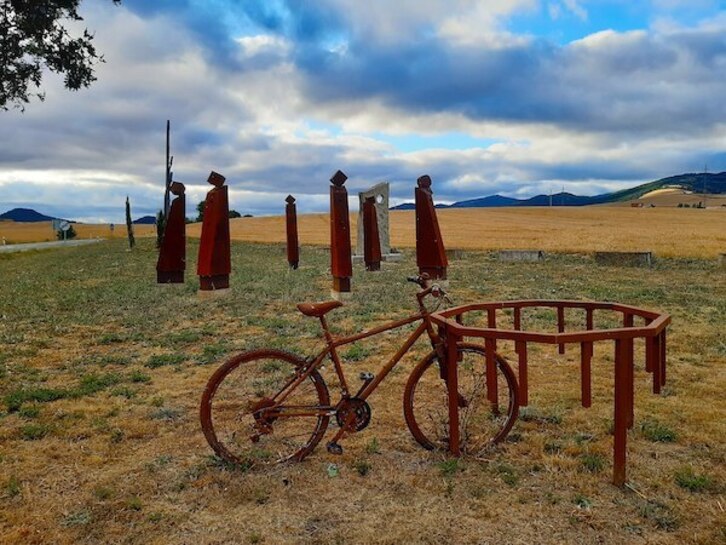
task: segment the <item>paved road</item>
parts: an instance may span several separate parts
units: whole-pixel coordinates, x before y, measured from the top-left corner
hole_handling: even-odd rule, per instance
[[[85,239],[81,240],[57,241],[52,242],[30,243],[6,245],[0,245],[0,253],[7,253],[56,248],[85,245],[99,242],[103,239]]]

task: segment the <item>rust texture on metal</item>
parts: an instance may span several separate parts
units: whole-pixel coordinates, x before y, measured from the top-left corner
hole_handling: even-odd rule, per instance
[[[559,353],[564,353],[564,344],[580,344],[581,402],[583,407],[591,407],[591,362],[593,354],[593,342],[614,341],[614,409],[613,482],[620,487],[626,481],[627,431],[634,426],[634,340],[641,337],[645,342],[645,370],[652,374],[653,392],[658,394],[665,383],[666,363],[666,329],[672,320],[669,315],[618,303],[551,300],[521,300],[478,303],[459,306],[431,314],[431,321],[446,332],[449,353],[455,353],[454,346],[468,337],[483,337],[487,352],[487,374],[498,341],[513,341],[519,361],[519,404],[526,405],[528,400],[527,367],[527,343],[557,344]],[[551,308],[557,311],[557,333],[526,331],[522,326],[524,309]],[[594,329],[594,311],[622,314],[622,327],[607,329]],[[565,311],[584,311],[586,326],[584,331],[566,332]],[[487,327],[465,326],[463,315],[476,312],[487,313]],[[497,310],[513,312],[513,329],[498,328],[496,321]],[[450,400],[450,422],[455,422],[456,405]],[[490,401],[495,400],[495,393],[487,391]],[[643,325],[634,324],[637,317]],[[457,454],[453,447],[450,453]]]
[[[157,273],[157,283],[184,283],[184,276],[186,259],[185,210],[185,186],[177,181],[169,185],[169,191],[176,196],[171,204],[167,218],[156,267]]]
[[[349,217],[348,196],[347,189],[343,186],[348,177],[339,169],[331,178],[330,197],[331,261],[331,270],[333,278],[333,292],[351,292],[350,281],[352,275],[352,264]]]
[[[285,200],[287,204],[285,208],[286,216],[287,253],[287,258],[289,266],[293,269],[297,269],[299,265],[299,247],[296,210],[295,199],[292,195],[288,195]]]
[[[433,279],[446,279],[448,261],[438,222],[431,189],[431,179],[427,174],[418,178],[415,190],[416,236],[416,248],[417,264],[420,274],[427,273]]]
[[[364,258],[366,270],[371,271],[379,271],[382,257],[379,232],[378,227],[377,212],[375,204],[375,197],[369,197],[364,201],[363,218],[364,240]]]
[[[205,204],[198,257],[197,272],[200,279],[200,290],[207,291],[228,288],[231,269],[231,259],[228,198],[228,187],[224,185],[225,177],[215,172],[211,172],[207,181],[215,187],[207,193]]]

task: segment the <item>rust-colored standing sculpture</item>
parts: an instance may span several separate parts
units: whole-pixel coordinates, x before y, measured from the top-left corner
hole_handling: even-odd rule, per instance
[[[352,267],[350,233],[348,199],[348,194],[344,184],[348,177],[339,169],[330,180],[332,184],[330,188],[330,206],[331,246],[331,270],[333,277],[333,293],[337,294],[351,291],[350,282],[352,275]]]
[[[431,279],[446,279],[448,263],[433,201],[431,187],[432,180],[427,174],[418,178],[415,191],[416,227],[416,242],[417,264],[420,274],[428,273]]]
[[[185,186],[178,182],[172,182],[169,188],[170,193],[176,196],[170,207],[161,243],[157,265],[157,283],[184,283],[184,277],[186,256],[185,217]]]
[[[289,265],[292,269],[297,269],[299,264],[299,246],[297,224],[295,199],[292,195],[288,195],[286,199],[286,222],[287,244],[287,258]]]
[[[211,172],[207,181],[215,187],[207,193],[205,204],[198,259],[197,273],[200,279],[200,291],[207,291],[229,288],[229,275],[231,271],[230,240],[228,194],[228,188],[224,185],[225,177],[215,172]]]
[[[364,203],[363,216],[364,242],[364,259],[367,271],[379,271],[382,257],[375,202],[375,197],[368,197]]]

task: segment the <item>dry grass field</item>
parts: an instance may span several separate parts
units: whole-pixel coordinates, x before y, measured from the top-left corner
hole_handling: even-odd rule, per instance
[[[500,263],[489,254],[470,252],[450,265],[450,290],[455,302],[515,298],[557,298],[614,300],[670,313],[668,385],[660,397],[650,394],[650,377],[643,371],[642,346],[637,347],[635,428],[629,433],[628,489],[611,485],[612,345],[598,346],[593,364],[593,408],[580,408],[577,349],[559,357],[554,347],[531,348],[531,400],[506,442],[484,458],[455,460],[420,449],[407,432],[402,414],[402,389],[412,365],[430,349],[422,342],[370,399],[373,415],[371,426],[345,441],[343,456],[331,456],[321,444],[305,462],[264,470],[238,470],[215,459],[199,428],[198,405],[203,387],[216,366],[232,354],[252,347],[275,346],[306,355],[319,346],[317,322],[298,313],[293,303],[329,297],[328,254],[322,247],[303,246],[300,270],[288,272],[282,245],[234,243],[232,286],[228,297],[201,301],[196,294],[196,241],[190,241],[187,284],[175,287],[154,285],[156,252],[150,237],[129,252],[121,240],[74,248],[0,256],[0,543],[24,544],[445,544],[725,544],[726,432],[724,389],[726,385],[726,272],[713,260],[661,258],[649,269],[599,267],[585,254],[552,255],[543,263]],[[356,265],[351,301],[330,315],[337,331],[353,332],[414,311],[413,287],[402,279],[416,270],[410,251],[401,262],[384,264],[382,272],[368,273]],[[386,335],[343,352],[345,369],[353,381],[360,371],[377,371],[397,347],[397,335]],[[686,235],[668,243],[672,249],[696,240]],[[506,210],[493,216],[512,234]],[[497,231],[459,239],[474,244]],[[337,390],[329,368],[323,372],[332,394]],[[687,211],[683,218],[705,218],[703,212]],[[512,347],[500,348],[511,361]],[[443,235],[455,238],[450,224]]]
[[[478,250],[514,249],[537,249],[549,252],[639,251],[653,251],[656,256],[714,258],[726,250],[726,208],[698,209],[596,207],[441,209],[437,211],[445,247]],[[275,217],[241,218],[231,221],[232,239],[242,241],[267,242],[285,242],[284,216]],[[313,214],[298,216],[300,244],[329,245],[329,216]],[[392,211],[390,215],[391,242],[394,247],[407,248],[415,247],[415,216],[413,211]],[[201,224],[188,225],[188,235],[199,237]],[[357,218],[351,215],[352,240],[355,241]]]
[[[9,244],[53,241],[58,240],[53,230],[51,222],[36,222],[30,223],[6,221],[0,221],[0,244],[3,239]],[[112,232],[109,224],[72,224],[77,236],[82,239],[99,238],[109,239],[126,238],[126,224],[116,224]],[[155,225],[134,225],[134,236],[149,236],[155,234]]]

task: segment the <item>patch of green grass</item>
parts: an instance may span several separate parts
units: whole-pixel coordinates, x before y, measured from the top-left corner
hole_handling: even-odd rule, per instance
[[[129,399],[134,399],[137,395],[137,390],[125,385],[113,388],[110,392],[111,396],[122,397]]]
[[[713,480],[710,476],[703,474],[696,474],[691,467],[685,467],[678,470],[675,475],[675,481],[677,485],[691,492],[702,492],[713,488],[714,484]]]
[[[557,441],[546,441],[543,448],[545,453],[550,454],[559,454],[562,450],[562,444]]]
[[[606,463],[606,459],[602,454],[598,453],[585,453],[581,455],[580,460],[582,467],[587,471],[592,473],[596,473],[601,472],[604,468]]]
[[[360,361],[368,357],[373,351],[359,344],[354,344],[344,353],[342,355],[343,359],[350,361]]]
[[[462,467],[459,458],[451,458],[438,463],[437,465],[441,473],[445,477],[450,477],[456,474]]]
[[[380,453],[380,449],[379,442],[378,443],[377,437],[373,437],[366,445],[365,449],[368,454],[376,454]]]
[[[511,465],[504,463],[500,463],[493,466],[494,471],[507,485],[512,486],[516,486],[519,481],[519,477],[515,469]]]
[[[12,498],[17,496],[21,494],[21,486],[19,481],[15,475],[11,475],[9,479],[5,486],[5,492],[8,497]]]
[[[169,407],[162,407],[150,413],[150,418],[157,420],[164,420],[173,421],[177,420],[182,417],[182,412],[181,410]]]
[[[75,389],[71,390],[69,397],[73,398],[91,395],[121,382],[122,376],[112,373],[107,374],[88,374],[81,377],[80,383]]]
[[[126,342],[126,337],[117,333],[107,333],[100,336],[97,340],[97,344],[106,345],[121,343]]]
[[[580,494],[578,494],[574,497],[573,502],[577,507],[581,509],[585,509],[590,510],[593,506],[593,502],[588,498]]]
[[[135,511],[142,511],[143,505],[141,499],[137,496],[132,496],[126,500],[126,508]]]
[[[91,513],[87,510],[82,510],[70,514],[63,519],[62,525],[66,527],[79,526],[83,526],[88,524],[92,521],[92,517]]]
[[[214,344],[208,344],[203,347],[202,353],[197,360],[197,363],[201,365],[213,363],[217,362],[222,359],[225,355],[229,353],[230,349],[229,344],[225,341]]]
[[[677,435],[675,431],[666,425],[653,420],[644,420],[640,427],[642,435],[647,439],[653,442],[675,442],[677,438]]]
[[[49,402],[68,397],[67,390],[55,388],[34,388],[26,390],[16,390],[6,395],[5,400],[6,405],[9,412],[17,412],[25,402],[32,401],[42,403]]]
[[[23,439],[28,441],[41,439],[47,435],[50,431],[50,427],[45,424],[34,423],[25,425],[20,428],[20,434]]]
[[[669,506],[664,503],[654,500],[647,500],[640,508],[639,510],[642,517],[654,523],[657,528],[666,531],[675,531],[680,525],[679,519]]]
[[[181,354],[163,354],[161,355],[155,355],[150,357],[146,364],[147,367],[152,368],[157,368],[165,366],[174,366],[179,365],[187,359],[185,355]]]
[[[360,476],[365,476],[369,473],[372,468],[371,463],[366,460],[358,460],[353,464],[355,469]]]
[[[40,407],[37,405],[32,405],[28,406],[23,406],[19,408],[18,413],[21,417],[30,419],[37,418],[40,413]]]
[[[151,381],[151,376],[146,374],[139,370],[134,370],[129,376],[129,380],[134,383],[147,383]]]
[[[546,414],[533,407],[525,407],[520,410],[519,419],[525,422],[534,422],[546,424],[558,425],[562,423],[562,416],[555,413]]]
[[[114,491],[110,487],[98,486],[94,488],[93,494],[97,499],[102,501],[110,499],[114,495]]]

